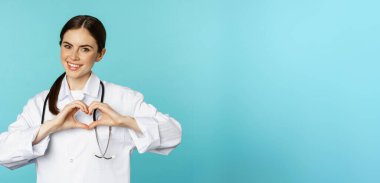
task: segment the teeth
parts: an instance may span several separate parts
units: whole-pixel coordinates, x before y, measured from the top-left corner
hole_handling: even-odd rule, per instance
[[[68,64],[70,67],[74,67],[78,68],[80,65],[68,63]]]

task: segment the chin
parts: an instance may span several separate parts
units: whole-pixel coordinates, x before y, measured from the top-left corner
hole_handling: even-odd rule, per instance
[[[83,72],[79,71],[79,72],[77,71],[73,72],[75,71],[66,70],[66,74],[68,78],[69,77],[73,79],[79,79],[85,76],[90,74],[92,72]]]

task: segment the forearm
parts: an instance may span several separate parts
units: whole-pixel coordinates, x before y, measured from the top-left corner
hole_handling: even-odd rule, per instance
[[[40,126],[33,126],[35,127],[30,127],[23,129],[12,129],[6,132],[5,132],[0,135],[0,164],[8,168],[12,169],[17,168],[26,164],[30,162],[34,159],[40,156],[43,156],[48,145],[49,141],[49,137],[44,138],[44,140],[40,140],[39,144],[32,145],[40,129]]]
[[[138,125],[136,121],[133,117],[127,116],[123,116],[121,123],[122,124],[121,126],[132,129],[133,130],[138,133],[142,133],[142,132]]]
[[[40,128],[36,136],[36,137],[32,143],[33,145],[37,144],[43,139],[52,133],[56,132],[57,130],[57,128],[55,124],[51,122],[48,121],[46,122],[40,126]]]
[[[157,113],[154,117],[136,117],[135,119],[141,130],[143,135],[139,135],[135,133],[131,128],[130,132],[131,136],[139,152],[142,153],[149,151],[157,153],[166,155],[170,153],[181,141],[182,131],[180,124],[175,119],[161,113]]]

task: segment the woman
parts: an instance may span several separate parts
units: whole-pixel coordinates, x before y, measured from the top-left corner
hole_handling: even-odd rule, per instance
[[[181,126],[176,120],[157,111],[155,107],[144,102],[142,94],[129,88],[102,81],[91,71],[94,64],[100,61],[106,52],[105,46],[106,32],[101,22],[93,16],[76,16],[69,20],[63,27],[60,35],[61,61],[65,71],[55,82],[49,91],[43,91],[30,99],[15,122],[10,125],[8,131],[0,134],[0,164],[11,169],[17,168],[30,163],[36,163],[37,183],[50,183],[54,182],[75,183],[96,182],[125,183],[130,182],[130,154],[135,147],[140,153],[151,152],[167,155],[181,142]]]

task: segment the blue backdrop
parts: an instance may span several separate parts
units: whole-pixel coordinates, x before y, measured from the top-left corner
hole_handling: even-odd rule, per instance
[[[44,89],[48,89],[57,76],[63,71],[59,62],[59,32],[64,23],[73,16],[80,14],[88,14],[98,17],[105,25],[108,33],[106,57],[93,70],[104,80],[131,87],[145,94],[146,101],[174,117],[183,125],[183,143],[167,157],[153,154],[132,154],[132,183],[156,183],[179,182],[183,183],[276,182],[302,183],[351,182],[380,182],[380,106],[379,63],[380,21],[379,1],[363,0],[358,1],[328,0],[315,1],[309,0],[248,0],[234,1],[212,0],[88,1],[66,0],[26,1],[0,0],[0,79],[1,83],[0,100],[0,131],[5,131],[10,123],[14,121],[28,99]],[[33,164],[13,171],[0,166],[0,182],[35,182],[35,172]]]

